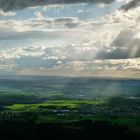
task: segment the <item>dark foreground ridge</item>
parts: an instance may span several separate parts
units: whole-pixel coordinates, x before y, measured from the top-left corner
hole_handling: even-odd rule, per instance
[[[128,128],[125,126],[113,125],[111,124],[107,121],[98,121],[86,120],[82,120],[84,121],[80,121],[68,123],[59,123],[37,124],[30,122],[23,123],[17,122],[4,122],[0,124],[0,139],[3,140],[36,140],[55,139],[53,138],[62,139],[71,139],[75,138],[77,139],[82,138],[86,140],[88,139],[99,140],[106,140],[104,139],[113,140],[139,140],[140,138],[140,134],[135,132],[129,132]]]

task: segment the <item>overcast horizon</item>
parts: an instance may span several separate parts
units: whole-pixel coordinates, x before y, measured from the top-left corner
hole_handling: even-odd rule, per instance
[[[88,76],[105,77],[128,78],[140,78],[140,14],[140,4],[139,0],[19,0],[0,0],[0,75],[47,75],[70,76]]]

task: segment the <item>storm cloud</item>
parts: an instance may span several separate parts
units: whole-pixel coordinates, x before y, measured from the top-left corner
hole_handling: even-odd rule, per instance
[[[94,3],[92,4],[97,3],[103,3],[108,4],[116,0],[0,0],[0,9],[4,10],[5,11],[18,10],[30,7],[38,6],[53,5],[71,4],[76,3]]]
[[[133,0],[131,1],[127,4],[121,7],[121,9],[125,10],[126,11],[127,11],[133,8],[140,6],[140,0]]]

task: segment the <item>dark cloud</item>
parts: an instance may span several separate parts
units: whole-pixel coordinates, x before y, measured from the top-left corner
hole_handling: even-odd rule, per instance
[[[136,36],[136,31],[134,30],[128,29],[124,29],[126,30],[121,31],[118,35],[113,41],[110,45],[110,50],[109,50],[105,47],[98,52],[96,56],[96,59],[121,59],[136,58],[140,57],[140,39],[134,36]]]
[[[116,46],[116,49],[112,52],[112,56],[120,58],[135,58],[140,57],[140,39],[136,37],[135,38],[136,33],[134,29],[134,31],[129,29],[128,30],[124,30],[120,32],[120,33],[114,41],[113,40],[112,46]]]
[[[70,4],[73,3],[104,3],[108,4],[116,0],[0,0],[0,9],[3,9],[5,11],[15,10],[19,10],[24,8],[36,6],[52,5]]]
[[[134,0],[125,5],[120,8],[124,10],[127,11],[129,11],[127,10],[140,6],[140,0]]]
[[[114,50],[110,52],[109,52],[105,50],[103,50],[97,54],[96,59],[123,59],[136,58],[140,57],[140,47],[133,46],[136,48],[130,47],[132,48],[128,47],[130,48],[121,49],[123,48],[117,48]],[[138,40],[139,42],[140,44],[140,40]]]

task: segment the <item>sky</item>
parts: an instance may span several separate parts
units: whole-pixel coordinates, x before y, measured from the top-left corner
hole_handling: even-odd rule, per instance
[[[139,0],[19,0],[0,0],[0,75],[50,75],[73,76],[85,76],[110,77],[133,78],[140,78],[140,14],[140,4]]]

